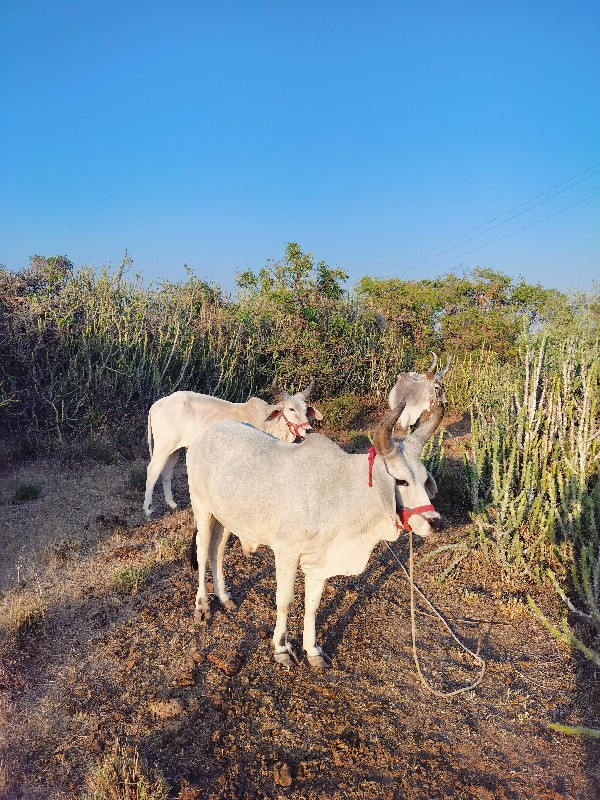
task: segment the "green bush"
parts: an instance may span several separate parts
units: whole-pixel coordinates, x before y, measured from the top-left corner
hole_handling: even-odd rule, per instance
[[[41,485],[36,483],[25,483],[20,485],[15,489],[14,497],[17,502],[25,502],[35,500],[41,495],[42,489]]]
[[[319,400],[318,405],[319,410],[323,415],[323,424],[327,429],[338,432],[350,429],[361,411],[362,405],[360,398],[354,394],[348,393],[337,397]]]
[[[136,595],[139,590],[147,581],[149,574],[149,569],[146,567],[130,567],[116,573],[114,577],[114,584],[116,588]]]
[[[147,473],[145,467],[140,466],[136,466],[129,471],[129,473],[126,484],[127,488],[133,492],[145,491]]]

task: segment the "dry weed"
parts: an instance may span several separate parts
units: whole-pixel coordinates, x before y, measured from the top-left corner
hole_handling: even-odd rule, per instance
[[[171,562],[179,560],[185,553],[189,545],[189,536],[184,537],[180,536],[176,536],[173,538],[162,537],[154,541],[156,556],[155,555],[156,562]]]
[[[0,606],[0,626],[8,635],[17,636],[21,635],[41,624],[44,620],[47,609],[47,605],[39,591],[32,592],[28,591],[10,590],[4,597]]]
[[[101,763],[91,770],[88,780],[87,792],[84,800],[168,800],[168,787],[162,775],[157,771],[147,767],[141,758],[136,748],[125,746],[116,739],[110,752]]]

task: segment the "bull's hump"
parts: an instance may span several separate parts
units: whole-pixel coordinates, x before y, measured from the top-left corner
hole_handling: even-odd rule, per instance
[[[247,403],[242,404],[250,409],[260,411],[262,412],[268,404],[263,400],[257,397],[251,397],[245,402]]]
[[[338,452],[342,455],[346,455],[337,444],[327,437],[321,434],[315,433],[310,433],[299,445],[295,445],[295,447],[306,453],[319,452],[319,451],[324,452],[328,451],[333,452]]]
[[[218,422],[210,427],[209,432],[213,437],[218,438],[222,437],[226,440],[235,441],[240,441],[244,440],[250,442],[254,441],[271,442],[275,443],[279,441],[269,434],[254,427],[251,423],[230,419],[226,419]]]

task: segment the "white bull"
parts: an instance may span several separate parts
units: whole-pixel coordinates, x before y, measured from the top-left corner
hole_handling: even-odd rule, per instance
[[[403,526],[424,537],[441,527],[441,518],[430,503],[437,490],[434,480],[420,461],[421,448],[439,425],[445,408],[440,403],[414,433],[395,443],[391,432],[404,408],[403,403],[387,415],[373,433],[376,455],[349,455],[327,438],[316,433],[292,447],[252,428],[227,421],[214,425],[193,442],[186,455],[191,500],[197,531],[192,544],[192,564],[196,557],[200,576],[195,606],[195,621],[209,619],[210,611],[205,582],[206,563],[210,555],[214,594],[228,608],[235,608],[224,582],[222,560],[229,529],[253,546],[268,545],[275,554],[277,621],[273,638],[276,661],[289,666],[292,653],[287,636],[287,613],[293,598],[294,580],[299,564],[305,575],[305,604],[303,646],[313,667],[327,665],[315,636],[315,617],[326,579],[336,575],[356,575],[362,572],[374,547],[380,540],[396,541]]]
[[[212,396],[186,391],[179,391],[158,400],[151,406],[148,416],[148,443],[150,455],[143,508],[147,517],[152,514],[152,496],[157,479],[161,476],[165,499],[168,506],[175,511],[177,505],[173,498],[171,483],[180,448],[188,448],[194,439],[210,426],[219,421],[227,419],[247,423],[284,441],[293,441],[298,437],[303,439],[311,428],[310,421],[323,419],[321,413],[307,402],[314,387],[314,380],[302,391],[294,395],[290,395],[278,389],[276,377],[271,387],[277,404],[271,405],[256,396],[243,403],[233,403]]]
[[[402,400],[406,401],[406,406],[399,419],[400,425],[405,428],[414,425],[421,417],[424,411],[430,411],[436,402],[446,402],[443,385],[443,378],[451,365],[451,356],[447,358],[446,366],[437,373],[437,356],[433,352],[433,361],[427,373],[404,372],[399,374],[396,383],[390,392],[388,402],[391,409],[395,409]]]

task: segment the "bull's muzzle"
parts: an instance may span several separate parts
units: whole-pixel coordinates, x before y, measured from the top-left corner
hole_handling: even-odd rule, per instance
[[[444,521],[442,517],[438,515],[433,517],[430,517],[424,514],[424,517],[435,532],[443,531],[445,525]]]

